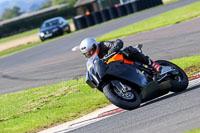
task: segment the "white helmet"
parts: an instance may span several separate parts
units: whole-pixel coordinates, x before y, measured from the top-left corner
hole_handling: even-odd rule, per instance
[[[93,38],[87,38],[83,40],[82,41],[80,45],[80,50],[85,57],[88,58],[89,58],[93,55],[97,48],[98,42]]]

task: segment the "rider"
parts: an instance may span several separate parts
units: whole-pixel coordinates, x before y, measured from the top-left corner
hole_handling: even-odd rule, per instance
[[[80,45],[80,50],[82,53],[86,58],[90,58],[95,52],[97,52],[99,57],[102,58],[106,55],[108,55],[114,52],[119,52],[120,50],[123,46],[123,41],[119,39],[118,39],[114,41],[102,41],[98,43],[94,38],[87,38],[83,40],[82,41]],[[130,46],[126,48],[122,52],[125,57],[126,58],[133,61],[138,61],[146,65],[147,65],[160,74],[164,73],[163,70],[164,66],[160,66],[160,65],[153,61],[147,56],[144,55],[141,51],[141,49],[135,48],[134,48],[131,46]]]

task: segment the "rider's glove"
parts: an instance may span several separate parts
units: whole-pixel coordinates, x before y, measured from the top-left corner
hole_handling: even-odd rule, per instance
[[[115,52],[119,52],[120,50],[123,46],[123,41],[119,39],[118,39],[114,42],[114,46],[108,51],[108,55],[114,53]]]
[[[127,47],[123,49],[121,53],[122,53],[125,58],[131,58],[129,57],[130,55],[129,48]]]

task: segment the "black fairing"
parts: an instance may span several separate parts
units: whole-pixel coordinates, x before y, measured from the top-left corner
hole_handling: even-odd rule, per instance
[[[105,75],[106,73],[104,72],[108,69],[106,68],[109,66],[104,63],[102,63],[104,62],[100,60],[96,62],[94,67],[96,72],[97,72],[98,75],[101,80]]]
[[[97,86],[92,79],[88,71],[86,74],[86,83],[92,88],[96,88]]]
[[[98,58],[98,56],[93,56],[95,57],[90,58],[87,63],[87,67],[88,71],[86,75],[86,81],[89,86],[93,88],[101,88],[102,83],[103,83],[108,80],[115,79],[120,79],[127,82],[134,84],[140,88],[144,88],[142,87],[146,86],[147,82],[146,78],[143,73],[139,70],[133,65],[122,63],[124,62],[118,61],[112,62],[108,64],[104,63],[103,61]]]
[[[103,74],[99,77],[105,77],[109,76],[118,78],[122,79],[135,84],[140,87],[142,87],[146,86],[147,82],[146,77],[142,74],[140,70],[139,70],[133,65],[126,64],[122,62],[118,61],[114,61],[116,62],[110,62],[112,63],[108,64],[107,68],[104,74]]]

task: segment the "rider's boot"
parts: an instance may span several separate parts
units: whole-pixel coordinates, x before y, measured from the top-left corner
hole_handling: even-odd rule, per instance
[[[160,75],[162,76],[163,75],[171,71],[172,71],[172,67],[168,66],[162,66],[153,61],[149,58],[149,59],[150,64],[148,65]]]
[[[145,56],[142,52],[142,44],[139,44],[134,48],[130,46],[124,49],[123,52],[124,56],[128,58],[126,59],[131,59],[129,60],[133,59],[133,61],[138,61],[146,65],[147,65],[157,72],[160,76],[165,74],[171,71],[172,69],[171,67],[167,66],[162,66],[153,61],[147,56]]]

